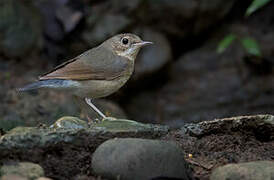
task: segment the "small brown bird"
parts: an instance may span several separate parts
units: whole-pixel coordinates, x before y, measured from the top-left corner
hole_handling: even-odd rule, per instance
[[[134,67],[134,62],[141,47],[152,43],[153,42],[143,41],[136,35],[128,33],[117,35],[107,40],[100,45],[87,51],[80,55],[56,67],[47,73],[39,77],[38,81],[27,85],[24,87],[19,89],[19,91],[25,91],[43,88],[47,88],[66,91],[82,99],[103,118],[107,118],[104,114],[92,104],[91,99],[105,97],[115,92],[125,84],[133,73]]]

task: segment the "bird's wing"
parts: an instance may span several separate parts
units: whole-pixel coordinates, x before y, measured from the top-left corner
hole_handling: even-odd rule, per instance
[[[60,65],[56,67],[51,71],[39,77],[39,80],[54,79],[78,80],[111,80],[116,78],[120,76],[125,71],[129,64],[129,62],[127,59],[116,56],[110,52],[105,52],[98,57],[96,54],[100,53],[100,49],[95,53],[94,49],[92,49],[83,54]]]

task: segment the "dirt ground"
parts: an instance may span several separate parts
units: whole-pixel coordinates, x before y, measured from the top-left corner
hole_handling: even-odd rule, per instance
[[[189,163],[192,168],[195,179],[204,180],[208,180],[211,172],[214,168],[230,163],[237,163],[253,161],[262,160],[274,160],[274,141],[259,139],[252,133],[242,132],[244,133],[238,132],[224,133],[212,134],[198,138],[199,137],[194,137],[182,135],[182,133],[179,129],[179,131],[174,131],[170,133],[162,139],[176,141],[182,148],[186,154],[186,159]]]

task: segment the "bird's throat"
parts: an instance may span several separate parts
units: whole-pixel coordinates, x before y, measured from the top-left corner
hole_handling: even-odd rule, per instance
[[[129,48],[127,50],[119,52],[117,52],[117,55],[124,57],[132,61],[134,61],[139,51],[139,48],[133,47]]]

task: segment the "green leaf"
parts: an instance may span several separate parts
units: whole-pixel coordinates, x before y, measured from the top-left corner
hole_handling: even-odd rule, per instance
[[[227,35],[223,38],[218,45],[217,49],[217,53],[223,53],[228,47],[236,38],[236,35],[232,34],[229,34]]]
[[[261,52],[258,44],[256,40],[250,37],[245,37],[247,38],[243,38],[239,41],[241,41],[241,43],[246,50],[249,54],[257,56],[261,56]]]
[[[258,9],[262,7],[271,1],[272,0],[253,0],[253,1],[249,7],[248,8],[245,14],[247,16],[251,15],[253,13],[258,10]]]

